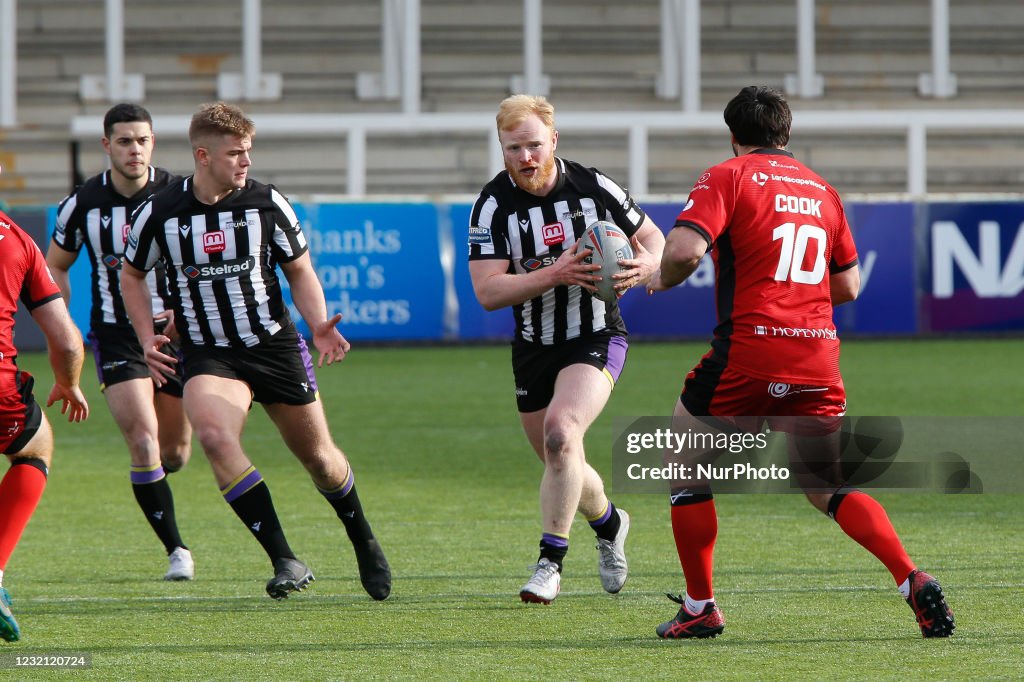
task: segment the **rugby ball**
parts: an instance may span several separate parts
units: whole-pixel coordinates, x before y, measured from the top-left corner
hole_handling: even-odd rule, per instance
[[[584,263],[600,265],[600,269],[592,273],[603,278],[594,284],[597,289],[596,297],[607,302],[617,301],[618,296],[614,288],[619,281],[610,277],[624,270],[618,263],[623,259],[632,259],[634,255],[629,238],[617,225],[608,221],[598,221],[587,227],[581,239],[578,249],[589,249],[592,253],[584,259]]]

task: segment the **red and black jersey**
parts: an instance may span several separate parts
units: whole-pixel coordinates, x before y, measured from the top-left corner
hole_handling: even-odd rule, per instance
[[[711,167],[697,180],[675,226],[694,229],[708,241],[716,269],[717,323],[713,345],[729,366],[753,378],[794,383],[825,385],[840,381],[839,342],[832,316],[829,276],[857,265],[857,254],[841,200],[830,184],[782,149],[760,149]]]
[[[50,301],[60,298],[61,294],[46,265],[43,255],[33,240],[5,214],[0,211],[0,396],[7,396],[19,391],[14,378],[17,371],[15,363],[17,352],[14,342],[14,319],[19,299],[30,311]]]

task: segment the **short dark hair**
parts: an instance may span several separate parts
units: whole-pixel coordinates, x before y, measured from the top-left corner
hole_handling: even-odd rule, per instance
[[[149,112],[145,108],[140,105],[132,103],[119,103],[108,110],[104,118],[104,134],[108,139],[112,135],[114,125],[118,123],[143,122],[148,123],[152,128],[152,118]]]
[[[784,147],[788,144],[792,122],[792,115],[788,104],[780,91],[764,86],[746,86],[726,106],[724,113],[725,122],[739,145],[755,147]]]

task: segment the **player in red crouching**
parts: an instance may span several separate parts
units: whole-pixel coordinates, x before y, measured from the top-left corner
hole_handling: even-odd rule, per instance
[[[34,377],[16,367],[17,350],[14,345],[14,316],[20,299],[42,330],[46,339],[55,382],[47,400],[47,407],[59,401],[69,421],[78,422],[88,418],[89,406],[79,386],[84,350],[81,336],[71,320],[60,293],[47,268],[42,254],[32,239],[7,216],[0,211],[0,450],[10,461],[10,466],[0,483],[0,583],[10,558],[41,497],[46,484],[53,448],[53,434],[47,419],[33,396]],[[11,598],[5,587],[0,586],[0,638],[12,642],[20,639],[20,628],[10,610]]]
[[[652,278],[651,292],[675,287],[693,273],[709,248],[715,264],[718,320],[710,350],[687,376],[674,412],[675,418],[695,420],[714,418],[745,430],[758,429],[767,420],[774,430],[784,430],[793,452],[810,443],[834,462],[838,462],[840,421],[847,407],[839,365],[840,344],[832,319],[833,307],[855,299],[861,286],[857,254],[841,200],[830,185],[786,150],[793,116],[782,94],[765,86],[743,88],[727,105],[724,113],[735,157],[708,169],[697,182],[668,237],[658,277]],[[885,565],[911,607],[924,637],[949,637],[955,622],[937,580],[915,568],[882,506],[869,495],[837,483],[830,489],[812,489],[801,481],[809,501]],[[676,617],[656,627],[662,638],[712,638],[724,630],[725,622],[712,590],[713,551],[717,534],[717,519],[711,487],[674,484],[671,499],[673,533],[686,584],[686,596],[672,599],[682,605]],[[812,435],[800,430],[816,420],[824,427]],[[741,427],[733,417],[761,415]]]

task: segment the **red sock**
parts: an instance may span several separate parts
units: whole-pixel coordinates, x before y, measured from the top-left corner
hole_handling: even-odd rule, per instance
[[[671,517],[673,533],[678,554],[686,582],[686,593],[694,600],[709,599],[713,597],[712,582],[714,545],[717,537],[717,516],[713,498],[699,503],[671,507]]]
[[[897,585],[901,584],[915,567],[905,550],[882,505],[865,493],[858,491],[845,494],[834,514],[834,518],[846,534],[865,548],[883,563],[892,575]]]
[[[42,470],[33,464],[39,460],[33,460],[32,463],[22,460],[15,463],[10,467],[0,484],[0,570],[5,570],[7,563],[17,544],[42,495],[47,479]]]

